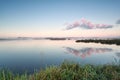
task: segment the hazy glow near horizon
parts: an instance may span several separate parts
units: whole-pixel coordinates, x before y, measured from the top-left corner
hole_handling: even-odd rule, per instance
[[[120,1],[118,0],[58,0],[60,1],[56,0],[0,0],[0,37],[16,37],[20,36],[27,37],[95,37],[116,36],[120,36]],[[88,19],[86,20],[81,22],[80,20],[82,19],[83,18]],[[108,26],[111,25],[113,26]]]

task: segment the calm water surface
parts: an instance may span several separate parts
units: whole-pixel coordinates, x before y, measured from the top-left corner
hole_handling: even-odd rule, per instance
[[[16,73],[21,73],[25,71],[30,72],[28,73],[33,73],[35,69],[39,69],[44,68],[47,66],[53,65],[57,65],[61,64],[64,60],[73,61],[84,65],[85,64],[101,65],[106,64],[110,64],[114,63],[116,64],[120,64],[120,46],[114,45],[99,44],[93,43],[75,43],[75,41],[73,40],[58,41],[42,40],[17,40],[15,41],[0,41],[0,68],[1,68],[5,67],[10,69],[11,70]]]

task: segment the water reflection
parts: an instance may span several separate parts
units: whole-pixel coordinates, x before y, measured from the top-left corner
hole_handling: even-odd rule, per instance
[[[120,64],[120,52],[115,53],[116,56],[113,56],[114,62],[116,64]]]
[[[71,53],[75,55],[76,56],[80,56],[78,57],[84,58],[93,54],[104,53],[114,51],[110,48],[92,48],[88,47],[86,48],[76,49],[69,47],[63,47],[66,49],[67,53]]]
[[[5,67],[6,67],[13,71],[17,73],[17,72],[21,73],[25,71],[30,72],[28,73],[33,73],[34,71],[34,69],[42,69],[46,67],[47,66],[54,65],[58,65],[62,63],[65,60],[77,62],[84,65],[85,64],[96,64],[94,65],[99,64],[97,65],[105,64],[109,63],[116,62],[116,64],[120,62],[120,46],[114,45],[107,45],[92,43],[91,44],[87,43],[80,43],[78,44],[71,40],[59,41],[41,40],[26,40],[22,41],[23,40],[19,41],[8,41],[0,42],[0,68]],[[66,52],[67,54],[63,53]],[[64,48],[62,47],[65,46]]]
[[[120,58],[120,52],[118,52],[117,51],[116,56]]]

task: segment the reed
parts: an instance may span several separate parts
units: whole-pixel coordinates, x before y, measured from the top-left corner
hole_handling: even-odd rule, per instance
[[[29,74],[25,73],[21,75],[17,74],[14,74],[10,71],[5,69],[1,69],[0,72],[0,80],[120,80],[120,65],[96,65],[98,66],[92,65],[81,65],[76,63],[70,62],[63,62],[61,65],[57,66],[53,66],[45,67],[47,68],[39,71],[40,72],[35,71],[33,74]]]

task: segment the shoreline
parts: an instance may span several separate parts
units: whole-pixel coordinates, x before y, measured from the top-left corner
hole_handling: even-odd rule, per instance
[[[100,40],[87,39],[89,40],[78,40],[74,41],[77,43],[81,42],[90,43],[95,43],[108,44],[113,44],[120,45],[120,39],[114,39],[108,40],[104,40],[98,39]]]

